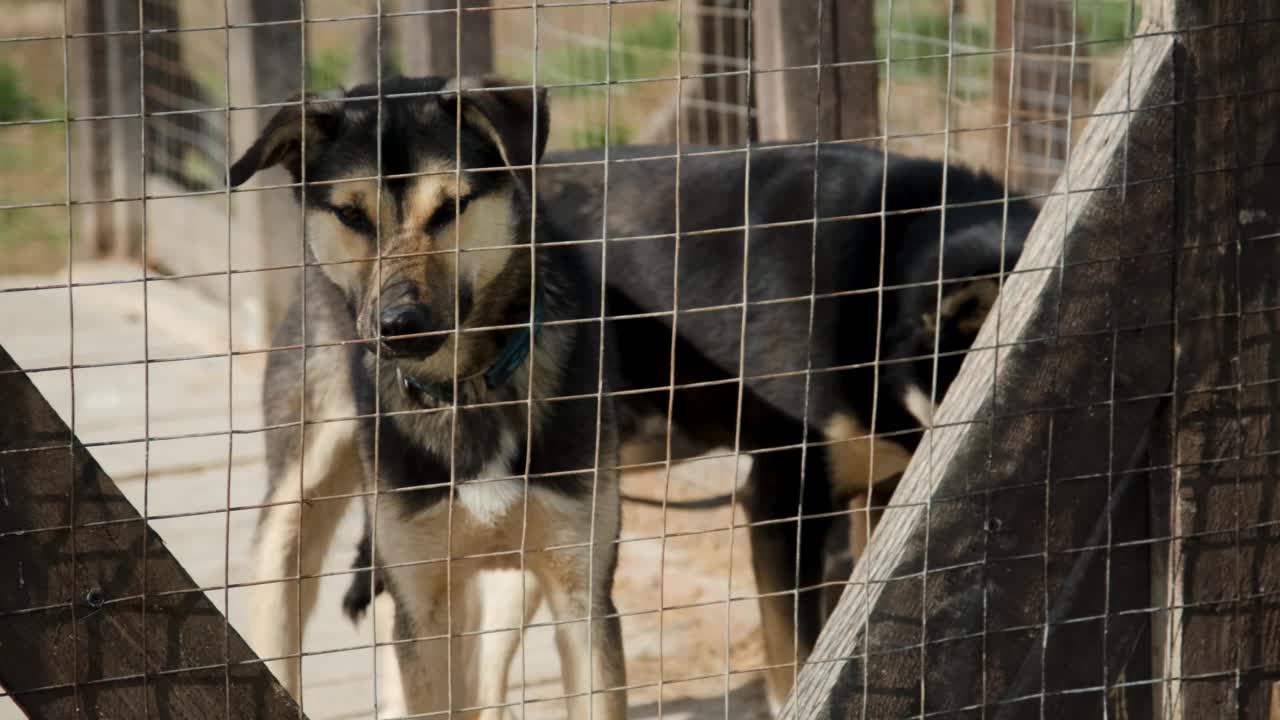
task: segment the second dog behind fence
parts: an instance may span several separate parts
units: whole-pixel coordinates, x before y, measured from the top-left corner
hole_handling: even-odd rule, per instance
[[[769,704],[779,708],[851,571],[851,563],[869,538],[868,505],[883,505],[993,305],[1004,273],[1016,264],[1038,209],[1026,200],[1008,200],[1004,187],[992,177],[935,161],[898,156],[859,146],[764,147],[745,150],[686,146],[678,164],[672,147],[610,148],[607,181],[599,163],[602,151],[551,154],[538,175],[540,197],[568,237],[595,238],[607,226],[608,343],[620,354],[624,441],[642,426],[638,418],[668,415],[684,436],[687,458],[720,447],[753,454],[743,501],[746,510],[765,641]],[[823,550],[834,535],[853,555],[828,566]],[[600,244],[580,245],[588,264],[599,264]]]

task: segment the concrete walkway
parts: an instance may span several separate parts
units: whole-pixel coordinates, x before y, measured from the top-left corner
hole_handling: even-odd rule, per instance
[[[229,323],[226,308],[208,300],[187,281],[155,280],[144,286],[139,282],[78,287],[68,294],[65,276],[0,276],[0,290],[58,285],[63,287],[0,292],[0,340],[134,504],[147,515],[170,548],[235,625],[243,624],[247,607],[245,590],[233,586],[247,580],[256,510],[225,511],[260,502],[266,488],[262,438],[258,433],[227,433],[260,427],[261,354],[228,357]],[[765,718],[761,677],[751,670],[763,664],[756,605],[750,597],[754,589],[745,530],[729,531],[730,508],[693,512],[668,511],[665,521],[659,508],[627,505],[615,598],[622,613],[628,677],[633,718],[670,718]],[[304,637],[304,705],[312,719],[374,717],[374,655],[370,622],[354,628],[339,612],[347,576],[322,578],[318,610]],[[532,719],[564,716],[560,695],[558,664],[549,628],[534,628],[512,670],[512,700],[531,701],[512,715]],[[733,458],[700,460],[674,469],[669,487],[671,498],[701,497],[727,491],[736,478]],[[136,265],[76,262],[76,284],[138,278]],[[359,528],[354,513],[344,523],[325,571],[349,567]],[[393,657],[383,648],[377,657],[383,711],[394,710],[398,693]],[[623,483],[632,494],[661,497],[666,480],[662,472],[628,473]],[[10,701],[0,696],[0,720],[23,717]],[[392,609],[380,605],[379,616],[389,618]],[[71,359],[78,368],[73,374],[65,369]],[[545,608],[535,622],[548,621]]]

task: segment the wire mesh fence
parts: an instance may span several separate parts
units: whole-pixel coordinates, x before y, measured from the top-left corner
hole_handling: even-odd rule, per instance
[[[1274,717],[1280,710],[1275,587],[1278,379],[1277,88],[1280,3],[1172,0],[359,0],[0,0],[8,20],[0,30],[0,394],[9,399],[0,448],[0,717],[566,717]]]

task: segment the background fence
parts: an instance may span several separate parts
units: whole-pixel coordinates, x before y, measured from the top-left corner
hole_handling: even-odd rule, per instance
[[[748,141],[826,141],[881,143],[891,150],[957,161],[989,170],[1022,192],[1044,193],[1052,186],[1085,114],[1108,84],[1142,7],[1136,0],[830,0],[808,3],[732,0],[551,4],[536,11],[538,81],[551,86],[556,109],[551,148],[667,142],[739,144]],[[194,232],[233,239],[232,268],[267,268],[298,262],[257,239],[280,233],[289,207],[288,192],[238,195],[228,220],[221,197],[181,195],[220,186],[228,143],[240,148],[264,120],[265,110],[232,110],[281,101],[304,84],[318,91],[370,79],[379,65],[387,72],[453,74],[457,55],[466,72],[494,71],[531,80],[534,66],[534,11],[518,2],[464,3],[459,55],[451,0],[338,2],[147,0],[70,0],[65,6],[69,87],[61,79],[63,4],[49,0],[11,0],[15,21],[0,60],[0,80],[7,120],[56,119],[64,102],[74,117],[102,117],[104,121],[71,125],[72,202],[116,199],[110,203],[77,205],[70,221],[51,208],[9,213],[0,235],[11,248],[11,269],[51,269],[66,264],[69,233],[79,254],[141,259],[143,214],[140,191],[167,199],[147,203],[148,264],[180,276],[226,270],[227,260],[213,242],[174,242]],[[8,126],[11,187],[0,188],[0,203],[17,204],[63,192],[60,124]],[[268,289],[282,285],[268,272],[235,279],[238,326],[260,342],[282,309]],[[225,301],[226,283],[216,278],[192,284]],[[381,6],[381,58],[374,14]],[[146,133],[136,116],[145,101]],[[308,22],[296,23],[305,5]]]

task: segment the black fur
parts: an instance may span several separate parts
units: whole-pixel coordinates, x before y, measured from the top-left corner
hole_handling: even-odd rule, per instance
[[[940,276],[944,297],[975,277],[997,277],[1014,266],[1038,210],[1029,201],[1004,201],[1005,189],[991,177],[934,161],[892,156],[859,147],[824,147],[753,151],[748,177],[744,152],[682,159],[679,173],[680,266],[675,265],[676,164],[673,158],[611,164],[608,179],[609,237],[673,235],[609,243],[609,315],[614,316],[673,310],[673,287],[680,293],[674,376],[676,385],[723,383],[675,391],[672,420],[691,440],[691,453],[734,445],[757,454],[742,498],[751,521],[753,562],[761,595],[819,588],[824,579],[823,552],[831,536],[847,538],[847,518],[822,517],[844,506],[829,483],[826,448],[769,450],[820,438],[822,422],[845,409],[910,451],[917,445],[922,428],[900,399],[910,384],[941,398],[957,373],[974,335],[943,322],[935,354],[934,334],[922,326],[924,314],[937,312]],[[621,396],[624,415],[667,414],[672,318],[664,317],[611,321],[608,337],[620,356],[627,389],[660,388],[654,392]],[[599,167],[544,169],[541,196],[566,231],[599,235],[603,179]],[[799,593],[797,657],[803,660],[818,636],[822,616],[819,592]],[[791,596],[780,594],[761,598],[765,624],[782,624],[781,635],[792,638]],[[744,245],[748,247],[745,329],[740,308],[694,311],[742,302]],[[670,152],[653,148],[613,148],[610,157],[640,158]],[[739,226],[803,221],[794,225],[752,229],[745,244]],[[547,162],[591,159],[597,152],[550,156]],[[740,352],[746,381],[739,414],[737,382]],[[819,217],[871,216],[812,224],[815,196]],[[805,370],[808,361],[814,372],[767,379],[750,377]],[[810,327],[810,294],[847,294],[814,302]],[[753,304],[786,297],[800,300],[781,304]],[[804,515],[798,534],[796,523],[777,521]],[[941,211],[946,170],[945,220]]]

